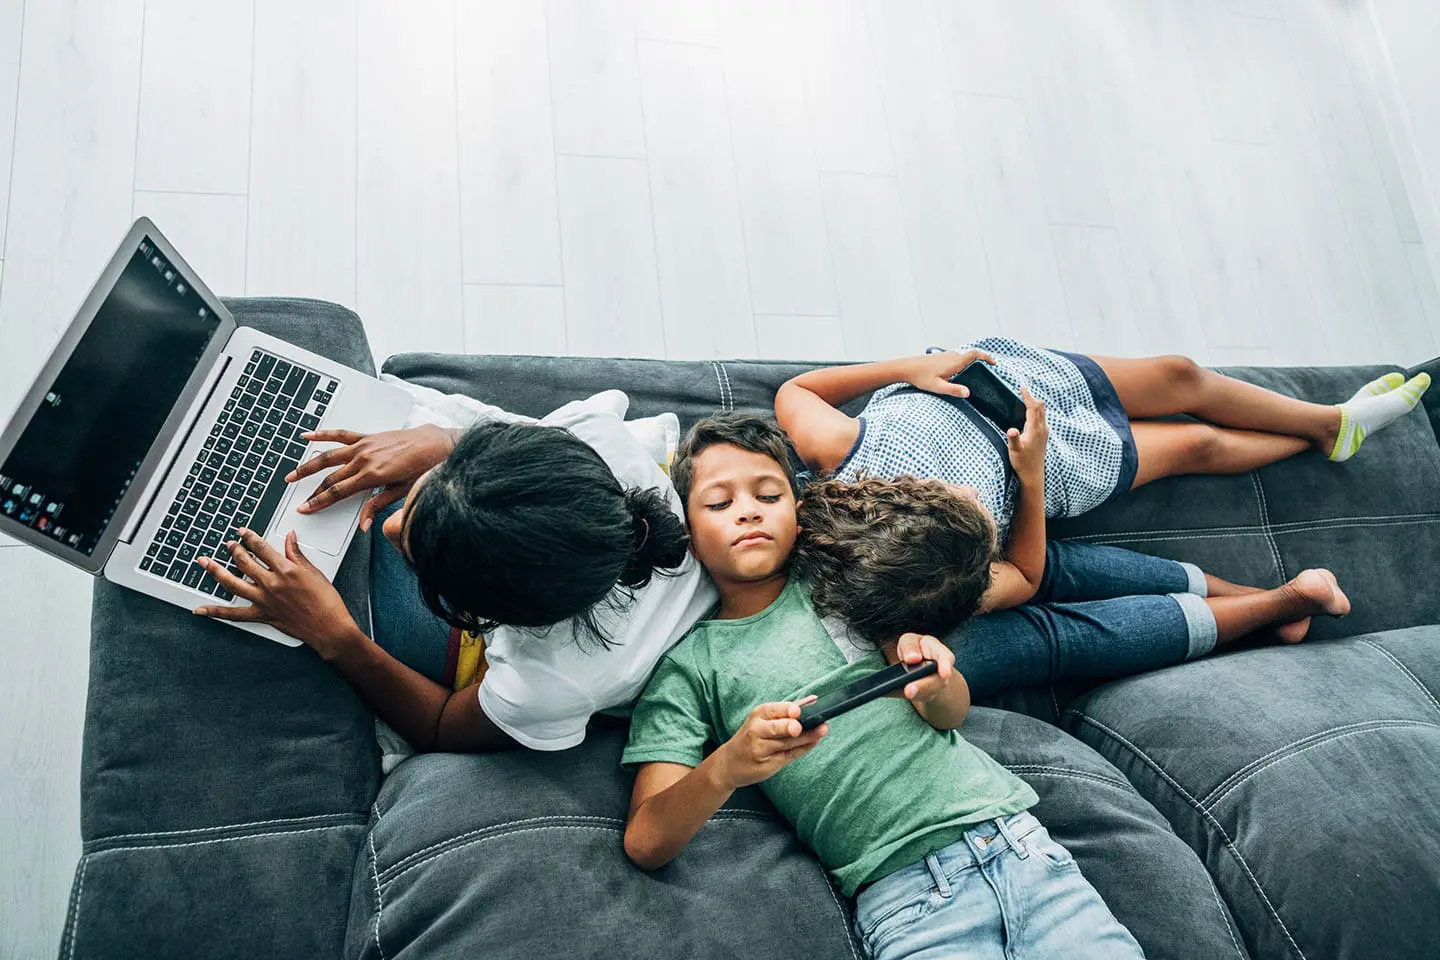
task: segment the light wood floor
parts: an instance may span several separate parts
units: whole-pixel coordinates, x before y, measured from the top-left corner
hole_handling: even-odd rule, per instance
[[[1384,56],[1362,1],[1329,0],[413,0],[0,0],[0,413],[11,409],[133,216],[150,214],[219,293],[320,296],[358,309],[379,359],[402,350],[569,353],[672,357],[883,357],[996,332],[1096,354],[1187,353],[1207,363],[1417,362],[1437,353],[1440,305],[1420,229],[1434,211],[1407,192],[1393,137]],[[13,543],[0,546],[0,611],[7,648],[0,697],[0,958],[42,957],[55,950],[78,846],[78,770],[87,658],[88,580]]]

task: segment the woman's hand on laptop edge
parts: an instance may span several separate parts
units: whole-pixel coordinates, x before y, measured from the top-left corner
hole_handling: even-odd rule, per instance
[[[335,442],[343,445],[312,457],[286,476],[286,481],[292,483],[326,469],[337,468],[322,480],[310,498],[297,509],[303,514],[316,512],[363,491],[383,488],[366,502],[360,513],[360,529],[367,532],[379,511],[405,496],[416,479],[446,458],[453,449],[459,432],[423,424],[418,427],[368,434],[344,430],[321,430],[303,434],[304,439],[313,442]]]
[[[302,553],[293,531],[287,536],[283,553],[249,529],[240,530],[240,540],[227,544],[237,563],[238,576],[208,557],[199,561],[207,572],[237,597],[250,603],[249,607],[205,606],[194,610],[196,614],[225,620],[269,623],[281,631],[304,642],[327,660],[339,655],[356,637],[364,638],[336,589]]]

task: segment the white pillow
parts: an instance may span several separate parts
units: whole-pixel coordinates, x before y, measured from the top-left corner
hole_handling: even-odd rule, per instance
[[[677,450],[680,437],[680,428],[677,415],[672,412],[667,412],[652,417],[625,421],[625,425],[636,440],[668,476]]]

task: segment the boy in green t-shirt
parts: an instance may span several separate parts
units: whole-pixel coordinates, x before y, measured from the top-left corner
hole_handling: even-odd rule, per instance
[[[635,710],[623,763],[638,768],[625,837],[626,854],[640,867],[653,870],[671,861],[737,788],[758,783],[849,896],[856,895],[856,930],[873,957],[935,956],[1064,958],[1142,957],[1141,949],[1079,872],[1073,859],[1027,810],[1038,800],[1032,789],[956,733],[970,707],[969,690],[949,648],[935,637],[909,633],[875,651],[850,642],[815,615],[805,585],[786,576],[796,533],[796,501],[782,433],[766,419],[733,416],[701,422],[683,445],[671,474],[686,505],[692,548],[720,590],[720,607],[665,656]],[[908,684],[901,698],[881,698],[806,733],[796,718],[808,700],[892,662],[938,661],[937,675]]]

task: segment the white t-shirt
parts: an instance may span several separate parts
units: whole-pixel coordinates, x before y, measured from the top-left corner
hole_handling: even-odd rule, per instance
[[[660,658],[717,602],[718,595],[704,570],[689,553],[673,576],[657,575],[619,610],[597,610],[597,620],[611,644],[608,650],[593,642],[576,645],[573,620],[542,629],[500,627],[486,637],[485,655],[489,667],[479,688],[479,703],[489,720],[523,746],[537,750],[563,750],[583,742],[588,721],[594,713],[628,705],[638,698]],[[596,450],[623,487],[658,488],[667,496],[676,515],[683,518],[683,504],[653,456],[635,438],[623,423],[629,402],[626,394],[613,390],[565,405],[540,421],[542,425],[565,427]]]

